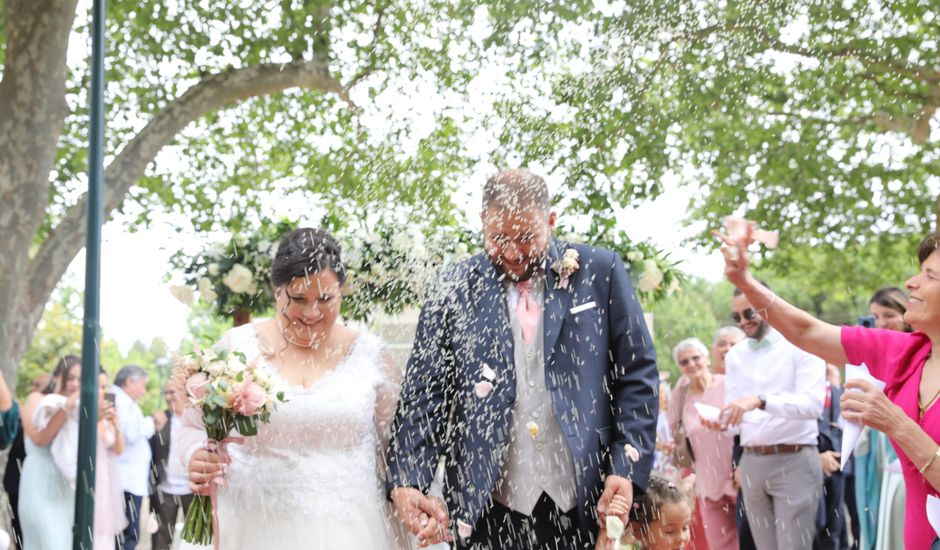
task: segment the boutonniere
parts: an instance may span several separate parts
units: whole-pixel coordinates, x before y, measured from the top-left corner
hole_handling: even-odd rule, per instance
[[[564,289],[568,288],[570,276],[579,269],[579,254],[577,250],[570,248],[564,252],[563,256],[552,265],[552,269],[557,273],[558,279],[555,285],[555,289]]]

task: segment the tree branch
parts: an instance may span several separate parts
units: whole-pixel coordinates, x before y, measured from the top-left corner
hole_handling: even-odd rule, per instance
[[[320,62],[303,61],[284,64],[268,64],[231,70],[206,77],[164,108],[126,145],[105,170],[105,186],[104,209],[106,218],[120,205],[129,191],[161,149],[172,142],[177,134],[186,126],[205,114],[250,98],[274,94],[292,88],[302,88],[342,96],[347,92],[340,83],[331,77]],[[36,282],[29,287],[29,302],[35,304],[45,302],[71,261],[84,245],[86,232],[87,195],[69,210],[43,243],[30,265],[29,274],[53,274],[53,276],[30,277]]]
[[[369,49],[371,51],[375,48],[384,29],[383,21],[387,4],[381,6],[376,8],[376,12],[377,16],[376,21],[373,27],[373,37]],[[344,87],[348,90],[352,90],[357,84],[372,74],[377,68],[374,59],[371,59],[369,63],[346,83]]]

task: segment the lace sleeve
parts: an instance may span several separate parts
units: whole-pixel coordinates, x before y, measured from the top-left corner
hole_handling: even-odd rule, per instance
[[[204,446],[207,436],[203,422],[201,413],[196,407],[188,403],[180,417],[179,434],[179,446],[177,452],[179,452],[179,459],[184,467],[188,472],[190,459],[195,452]]]
[[[374,418],[377,436],[383,456],[387,450],[391,426],[398,404],[401,389],[402,375],[401,369],[393,355],[387,348],[383,348],[380,355],[382,376],[377,389],[375,412]]]

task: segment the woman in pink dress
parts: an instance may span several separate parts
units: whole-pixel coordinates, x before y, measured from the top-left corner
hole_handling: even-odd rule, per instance
[[[857,327],[839,327],[826,323],[787,303],[757,281],[748,270],[747,248],[752,242],[753,224],[748,224],[742,234],[731,236],[715,233],[724,243],[725,274],[729,281],[742,291],[756,313],[765,319],[789,341],[808,352],[834,364],[865,364],[874,377],[886,383],[883,393],[864,380],[847,381],[841,401],[843,419],[870,426],[888,435],[900,459],[907,491],[904,533],[905,549],[922,550],[929,548],[936,537],[927,519],[926,504],[928,494],[937,496],[940,482],[940,408],[936,404],[940,398],[940,354],[933,356],[932,351],[935,344],[940,344],[940,233],[932,233],[923,240],[917,252],[921,270],[908,280],[909,302],[903,320],[914,329],[913,333]],[[759,399],[755,397],[753,402],[739,408],[745,411],[759,407]]]
[[[680,368],[688,383],[677,388],[670,403],[669,418],[673,433],[680,437],[678,428],[681,417],[683,430],[689,440],[694,458],[696,508],[700,510],[708,547],[714,549],[735,550],[739,547],[735,520],[736,502],[736,492],[732,479],[731,463],[733,438],[720,431],[708,430],[701,422],[694,404],[699,403],[720,408],[724,405],[724,375],[712,373],[710,369],[709,350],[698,338],[689,338],[678,343],[673,351],[673,358]]]

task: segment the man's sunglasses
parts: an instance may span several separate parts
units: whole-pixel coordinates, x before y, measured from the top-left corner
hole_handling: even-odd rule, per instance
[[[731,314],[731,318],[736,324],[742,321],[742,315],[744,319],[750,321],[755,319],[758,315],[756,311],[752,308],[743,311],[742,313],[734,312]]]

